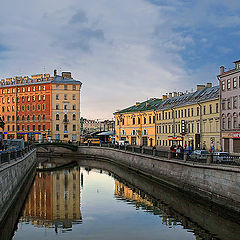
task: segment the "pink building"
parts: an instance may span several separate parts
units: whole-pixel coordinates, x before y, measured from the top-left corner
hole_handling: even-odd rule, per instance
[[[220,66],[220,74],[217,76],[219,81],[220,88],[221,116],[221,136],[222,150],[232,153],[240,153],[240,60],[234,62],[235,68],[226,72],[224,66]]]

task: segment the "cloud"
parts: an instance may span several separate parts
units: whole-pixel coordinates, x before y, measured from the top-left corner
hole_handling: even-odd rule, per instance
[[[233,33],[240,32],[238,28],[239,16],[238,17],[239,7],[234,0],[230,0],[236,8],[227,5],[228,1],[224,0],[220,3],[216,0],[188,1],[172,0],[167,1],[159,0],[100,0],[96,1],[72,0],[65,1],[59,0],[30,2],[26,0],[20,2],[15,0],[14,7],[5,2],[1,5],[2,11],[0,18],[0,35],[1,77],[32,74],[42,72],[44,68],[49,73],[54,69],[72,71],[72,75],[83,82],[81,110],[83,116],[91,118],[110,118],[115,110],[123,108],[142,100],[152,97],[159,97],[168,91],[191,89],[197,83],[204,83],[208,80],[215,81],[215,76],[218,70],[218,65],[223,65],[222,61],[229,62],[237,55],[238,50],[233,53],[232,49],[238,49],[238,35]]]

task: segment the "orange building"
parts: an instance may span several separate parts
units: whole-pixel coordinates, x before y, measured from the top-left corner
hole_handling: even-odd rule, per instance
[[[44,74],[33,75],[31,77],[20,77],[8,78],[0,82],[0,117],[5,123],[4,131],[0,131],[1,137],[5,139],[22,138],[26,141],[31,140],[36,140],[41,141],[50,138],[55,138],[56,134],[55,132],[56,124],[54,121],[56,117],[56,113],[53,110],[52,98],[60,95],[55,87],[56,83],[65,85],[64,86],[70,85],[72,86],[66,89],[74,89],[74,97],[79,105],[76,108],[72,114],[80,118],[80,90],[82,83],[71,78],[71,74],[58,76],[55,70],[54,78],[49,75],[51,74]],[[80,121],[76,119],[76,121],[72,124],[75,126],[69,126],[69,129],[75,129],[75,132],[67,135],[59,134],[61,136],[60,140],[67,136],[67,140],[80,140]],[[68,109],[62,107],[57,110],[58,115],[65,113]],[[60,125],[64,122],[60,122],[57,127],[60,129],[65,129]],[[59,102],[59,106],[64,104],[63,102]],[[68,94],[63,93],[64,97]],[[79,86],[74,88],[73,86]],[[52,89],[54,89],[54,94],[52,90]]]

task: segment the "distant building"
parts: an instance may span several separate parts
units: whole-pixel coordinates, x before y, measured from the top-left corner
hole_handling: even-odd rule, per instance
[[[114,131],[115,128],[115,124],[114,120],[92,120],[83,118],[81,119],[82,125],[82,135],[84,135],[98,132],[105,131]]]
[[[223,150],[232,153],[240,153],[240,120],[239,122],[240,116],[240,60],[235,62],[235,68],[231,70],[225,71],[224,66],[220,66],[220,74],[217,76],[219,81],[220,89],[221,113],[221,132],[222,146]]]
[[[0,130],[1,136],[6,139],[18,138],[22,138],[26,141],[31,140],[40,141],[48,139],[46,138],[65,140],[80,140],[80,91],[82,83],[73,79],[70,72],[62,72],[62,76],[58,76],[56,70],[53,77],[48,74],[43,74],[33,75],[30,77],[19,77],[9,78],[0,81],[0,117],[5,123],[4,130]]]

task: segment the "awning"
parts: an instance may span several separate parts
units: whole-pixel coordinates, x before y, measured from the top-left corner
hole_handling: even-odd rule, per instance
[[[96,135],[98,136],[106,136],[115,135],[115,131],[106,131],[108,132],[103,132]]]

